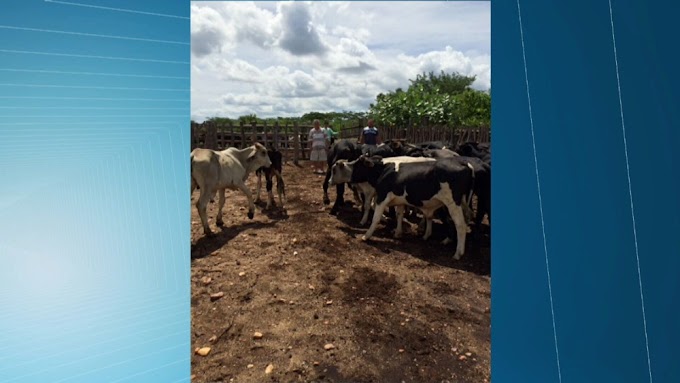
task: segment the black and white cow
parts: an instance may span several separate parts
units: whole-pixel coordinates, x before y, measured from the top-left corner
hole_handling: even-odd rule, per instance
[[[478,200],[477,212],[475,222],[477,228],[480,228],[481,222],[485,214],[488,215],[489,221],[491,217],[491,161],[490,144],[486,143],[466,142],[458,147],[457,152],[464,158],[480,159],[481,163],[471,161],[475,165],[475,169],[479,174],[475,190]]]
[[[456,228],[457,236],[457,245],[454,257],[457,261],[464,254],[467,229],[463,211],[473,187],[474,172],[471,166],[462,165],[455,159],[444,159],[433,161],[397,164],[393,163],[384,163],[382,159],[362,156],[358,159],[350,162],[340,162],[333,168],[332,183],[353,183],[368,182],[376,191],[376,205],[371,226],[361,240],[367,241],[372,236],[386,208],[390,206],[398,206],[398,225],[403,217],[403,206],[411,206],[420,209],[427,220],[427,228],[424,239],[431,235],[431,223],[435,211],[443,206],[447,208]]]
[[[460,155],[468,157],[473,157],[478,158],[490,165],[491,163],[490,144],[488,143],[467,142],[460,145],[456,150]]]
[[[427,141],[429,142],[416,143],[414,146],[418,147],[422,149],[438,150],[441,149],[452,149],[452,145],[444,141]]]
[[[475,227],[478,231],[481,227],[481,223],[486,213],[490,218],[491,200],[491,172],[490,165],[478,158],[474,157],[460,156],[457,153],[447,149],[439,150],[427,150],[424,152],[425,156],[438,159],[447,158],[454,158],[464,165],[468,164],[472,166],[474,170],[475,176],[473,191],[477,198],[477,211],[474,219]],[[445,213],[441,215],[445,218]]]
[[[332,146],[327,157],[328,168],[326,174],[323,185],[323,203],[327,205],[331,203],[328,194],[329,179],[331,175],[331,167],[339,160],[347,160],[351,161],[357,159],[361,154],[361,145],[357,144],[356,139],[339,139]],[[345,187],[344,182],[340,184],[336,184],[336,199],[331,210],[331,214],[335,214],[339,211],[340,207],[344,205],[344,195]],[[357,189],[353,189],[357,202],[361,202],[356,190]]]
[[[363,206],[362,211],[363,215],[359,225],[365,225],[368,221],[369,212],[371,211],[371,204],[376,195],[376,189],[368,182],[361,182],[353,184],[361,194],[363,199]],[[382,163],[386,164],[388,163],[395,164],[395,168],[397,172],[401,164],[408,163],[435,161],[434,158],[399,156],[397,157],[391,157],[382,159]],[[401,217],[397,217],[397,229],[395,233],[395,238],[401,237],[402,229],[403,216]],[[340,160],[332,167],[343,166],[339,164],[347,163],[347,160]],[[392,214],[398,216],[396,209]],[[332,177],[329,183],[333,184],[334,181]],[[379,157],[371,157],[376,159]],[[331,169],[331,173],[333,173],[333,169]]]
[[[273,191],[273,177],[276,177],[277,181],[277,190],[281,209],[284,209],[285,199],[285,184],[282,175],[282,168],[283,158],[282,153],[271,144],[266,151],[271,162],[271,167],[261,167],[256,171],[257,179],[257,190],[255,202],[258,203],[261,201],[260,195],[262,184],[262,175],[264,174],[266,182],[266,188],[268,195],[266,209],[270,209],[274,202]]]

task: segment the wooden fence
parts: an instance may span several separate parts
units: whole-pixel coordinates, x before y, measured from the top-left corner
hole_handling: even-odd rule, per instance
[[[267,146],[271,143],[282,152],[286,162],[291,159],[295,162],[309,158],[308,132],[312,129],[312,125],[300,125],[296,123],[283,125],[275,124],[273,126],[241,123],[237,125],[231,124],[218,124],[207,122],[202,124],[192,123],[191,128],[191,149],[198,147],[221,150],[231,147],[242,148],[250,145],[254,142],[260,142]],[[442,126],[432,126],[425,124],[404,128],[389,126],[378,126],[382,140],[403,139],[411,143],[430,141],[442,141],[460,144],[467,141],[490,142],[490,127],[453,128]],[[358,126],[342,129],[339,133],[340,138],[358,138],[361,131],[366,124],[362,123]]]

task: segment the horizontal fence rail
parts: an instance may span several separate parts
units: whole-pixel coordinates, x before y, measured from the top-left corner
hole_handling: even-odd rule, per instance
[[[267,146],[272,144],[281,151],[286,162],[292,159],[296,164],[298,160],[308,160],[310,149],[308,139],[308,133],[313,127],[309,125],[301,125],[297,123],[281,125],[277,123],[273,125],[264,125],[240,123],[236,125],[232,123],[222,124],[207,122],[200,124],[192,122],[191,127],[191,151],[195,148],[204,148],[216,150],[223,150],[229,147],[243,148],[255,142],[259,142]],[[490,127],[452,127],[422,124],[418,126],[403,127],[387,126],[376,126],[379,130],[382,140],[398,139],[413,143],[432,141],[442,141],[459,145],[465,142],[490,142]],[[357,126],[341,129],[338,133],[339,138],[358,138],[365,124],[361,124]]]

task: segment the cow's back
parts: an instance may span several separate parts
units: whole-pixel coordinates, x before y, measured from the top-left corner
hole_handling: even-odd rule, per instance
[[[361,149],[358,144],[349,139],[342,139],[335,142],[331,149],[330,157],[328,155],[328,162],[331,166],[341,159],[352,161],[358,158],[361,154]]]
[[[414,206],[421,206],[421,202],[429,199],[436,194],[439,189],[439,182],[433,179],[434,172],[436,161],[429,161],[425,162],[410,162],[396,163],[384,162],[384,166],[375,183],[375,187],[377,195],[377,201],[382,201],[390,192],[397,196],[405,196],[408,203]]]
[[[458,204],[460,204],[462,196],[467,195],[473,189],[474,175],[474,166],[464,161],[459,157],[437,159],[436,163],[434,177],[442,182],[448,183],[453,195],[454,201]]]
[[[218,153],[209,149],[197,148],[192,151],[190,156],[191,162],[191,177],[197,182],[199,187],[203,189],[209,186],[214,186],[219,177],[219,166]]]

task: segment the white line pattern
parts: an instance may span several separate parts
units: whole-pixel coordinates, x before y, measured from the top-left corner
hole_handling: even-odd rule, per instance
[[[523,29],[521,15],[520,2],[517,0],[518,15],[519,21],[524,66],[527,94],[529,113],[532,141],[536,177],[538,194],[541,223],[544,250],[548,283],[554,340],[556,356],[558,377],[560,383],[562,382],[561,368],[560,363],[558,344],[556,329],[554,307],[552,290],[549,263],[546,237],[545,230],[544,216],[540,183],[534,128],[528,77]]]
[[[191,44],[187,42],[153,39],[143,38],[124,36],[110,35],[98,34],[79,32],[55,30],[26,27],[21,27],[6,25],[0,25],[0,29],[20,30],[25,31],[48,33],[63,34],[82,36],[90,37],[105,38],[127,40],[131,41],[150,42],[170,44],[189,45]]]
[[[27,69],[7,68],[0,68],[0,71],[16,72],[39,73],[59,74],[78,75],[106,76],[125,77],[148,78],[180,79],[187,80],[191,77],[171,76],[147,75],[129,74],[110,73],[96,72],[68,71],[44,70]]]
[[[114,90],[149,91],[163,91],[184,92],[188,92],[191,90],[188,88],[181,89],[177,88],[145,88],[123,87],[114,87],[92,86],[81,86],[63,85],[41,84],[27,84],[5,83],[0,83],[0,86],[23,87],[31,87],[54,88],[84,89]]]
[[[619,102],[622,131],[626,164],[626,168],[631,211],[637,268],[639,286],[641,302],[641,307],[645,340],[646,352],[649,378],[649,382],[652,383],[653,379],[651,364],[645,307],[640,265],[639,253],[636,226],[632,188],[630,173],[629,161],[625,125],[620,82],[619,70],[615,36],[613,18],[613,14],[611,0],[609,0],[609,8],[611,29],[616,72],[617,86]]]
[[[61,1],[55,0],[44,0],[45,2],[50,3],[67,5],[85,7],[106,10],[139,14],[146,15],[164,17],[182,19],[190,20],[190,18],[188,17],[166,14],[126,9],[109,7],[78,3]]]
[[[68,57],[85,58],[96,59],[113,60],[136,61],[143,62],[164,63],[189,65],[191,62],[181,61],[167,60],[149,59],[137,58],[125,57],[109,56],[89,55],[66,53],[45,52],[35,51],[14,50],[4,49],[0,49],[0,52],[6,53],[21,54],[27,54],[42,55],[55,56]]]

